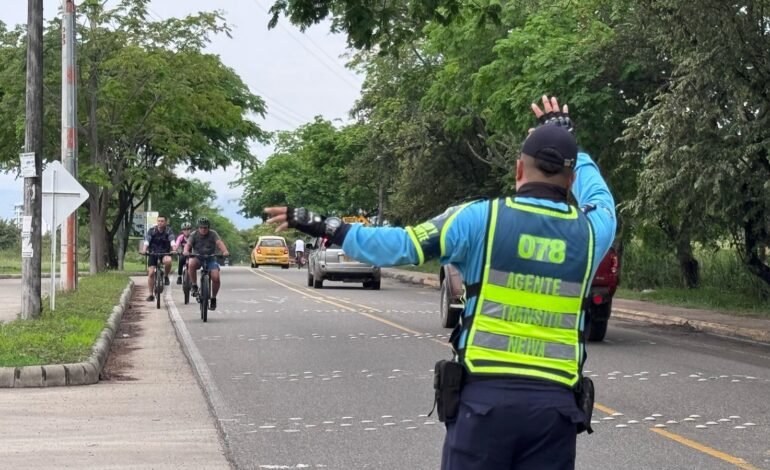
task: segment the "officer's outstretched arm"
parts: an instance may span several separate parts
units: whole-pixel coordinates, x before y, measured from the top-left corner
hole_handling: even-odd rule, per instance
[[[601,175],[597,166],[586,152],[579,152],[575,169],[576,177],[571,189],[579,207],[585,210],[594,230],[596,252],[603,256],[609,248],[615,237],[617,224],[614,199],[605,181]]]

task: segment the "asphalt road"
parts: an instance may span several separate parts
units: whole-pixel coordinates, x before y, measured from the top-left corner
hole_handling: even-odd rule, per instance
[[[435,416],[427,417],[432,405],[432,369],[436,360],[450,356],[446,342],[448,331],[438,325],[438,291],[383,279],[381,291],[363,290],[360,285],[327,282],[320,291],[307,287],[305,270],[224,268],[218,311],[209,312],[209,323],[201,323],[197,304],[183,305],[180,286],[172,286],[172,319],[180,317],[193,345],[190,353],[225,435],[229,457],[237,468],[278,469],[310,468],[341,469],[438,469],[444,432]],[[606,343],[589,345],[586,373],[594,379],[597,390],[594,434],[578,437],[578,469],[747,469],[770,468],[770,347],[727,340],[679,329],[663,329],[616,321],[611,323]]]

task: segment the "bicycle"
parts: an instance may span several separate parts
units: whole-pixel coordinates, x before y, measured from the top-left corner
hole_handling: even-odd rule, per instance
[[[209,301],[211,297],[211,280],[208,267],[208,261],[219,257],[216,255],[210,255],[192,254],[191,257],[193,256],[197,258],[200,262],[201,275],[200,278],[200,286],[196,296],[197,300],[200,305],[201,318],[203,322],[207,322],[207,314],[209,306]]]
[[[184,263],[182,271],[182,287],[184,299],[184,303],[185,305],[189,304],[190,294],[192,286],[188,274],[188,266],[187,262],[189,259],[188,255]]]
[[[298,252],[295,256],[295,263],[297,264],[297,268],[300,269],[304,267],[307,263],[307,257],[304,251],[302,252]]]
[[[154,289],[154,294],[156,298],[156,308],[160,310],[161,302],[161,294],[163,293],[165,286],[165,267],[163,263],[163,258],[166,256],[172,256],[177,254],[170,251],[170,253],[141,253],[145,256],[156,256],[155,276]]]

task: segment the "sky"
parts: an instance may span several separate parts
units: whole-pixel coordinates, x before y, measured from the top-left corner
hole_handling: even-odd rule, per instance
[[[150,18],[155,21],[172,17],[181,17],[201,11],[222,10],[227,21],[232,27],[232,38],[222,35],[215,37],[207,51],[219,55],[224,64],[234,69],[253,92],[264,99],[268,108],[266,118],[254,118],[262,128],[269,131],[293,129],[311,120],[318,114],[329,120],[349,121],[348,114],[359,94],[363,77],[344,67],[346,60],[339,57],[347,52],[344,36],[329,33],[328,23],[317,25],[302,33],[282,17],[277,28],[267,30],[268,10],[274,0],[152,0],[150,8]],[[235,179],[238,172],[235,167],[208,173],[186,174],[210,182],[217,193],[216,205],[239,228],[248,228],[257,223],[257,219],[246,219],[238,213],[242,188],[230,188],[227,183]],[[12,218],[14,204],[22,202],[22,181],[11,174],[0,173],[0,218]],[[0,20],[9,25],[27,23],[27,2],[16,0],[13,7],[0,9]],[[44,0],[44,16],[47,21],[59,14],[60,0]],[[262,161],[271,154],[271,147],[254,144],[251,151]]]

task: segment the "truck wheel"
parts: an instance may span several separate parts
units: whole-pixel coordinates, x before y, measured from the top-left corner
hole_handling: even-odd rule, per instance
[[[450,300],[448,282],[446,279],[442,281],[440,289],[440,307],[441,323],[444,328],[453,328],[458,324],[459,320],[460,310],[450,308]]]
[[[308,287],[312,287],[313,285],[313,275],[308,272],[307,279],[307,283]]]

